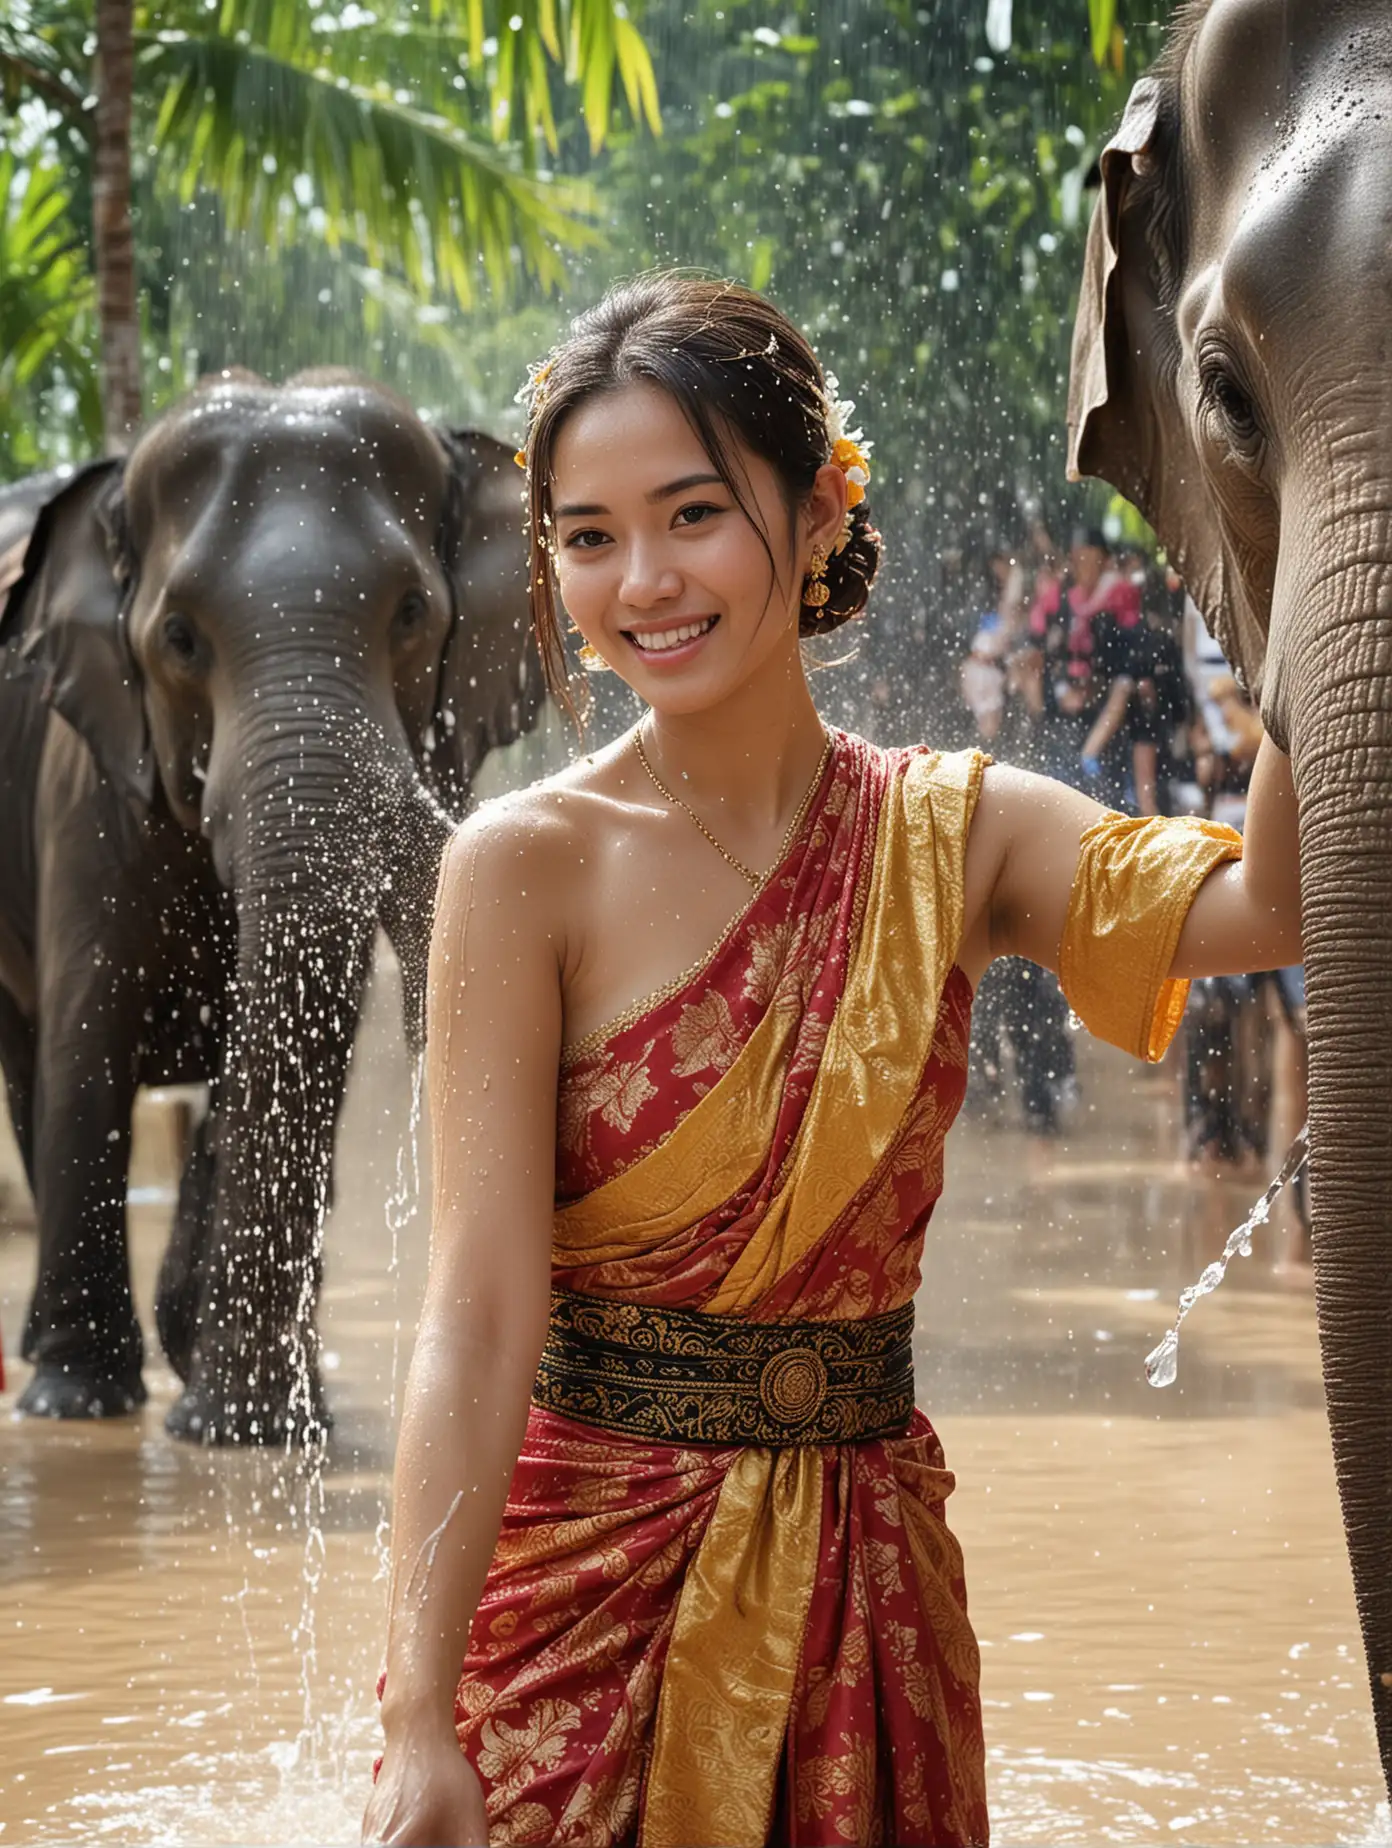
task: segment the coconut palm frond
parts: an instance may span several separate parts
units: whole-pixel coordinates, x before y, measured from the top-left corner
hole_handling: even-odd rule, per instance
[[[258,227],[270,242],[285,236],[306,207],[325,213],[331,238],[360,244],[374,264],[389,259],[422,294],[435,287],[470,302],[479,265],[499,294],[507,294],[518,264],[547,287],[560,281],[561,250],[596,241],[590,191],[572,181],[542,183],[447,119],[415,107],[384,85],[368,88],[322,66],[307,68],[216,32],[199,36],[162,32],[140,38],[141,80],[164,91],[155,141],[189,198],[200,184],[216,186],[232,224]]]
[[[345,24],[332,14],[275,0],[221,0],[215,29],[219,37],[254,46],[291,65],[324,67],[356,84],[409,92],[414,103],[456,122],[486,110],[494,141],[517,143],[530,166],[544,147],[554,151],[560,87],[577,86],[592,148],[603,146],[616,102],[625,105],[635,126],[662,131],[656,81],[647,46],[621,0],[428,0],[427,6],[384,3]],[[149,27],[201,36],[209,31],[209,15],[200,0],[165,0]]]
[[[497,48],[490,65],[490,101],[495,134],[517,137],[530,157],[540,142],[553,149],[556,145],[552,83],[558,64],[566,82],[577,85],[592,152],[598,152],[607,138],[616,101],[621,96],[634,125],[661,134],[661,118],[655,74],[648,48],[620,0],[512,0],[497,9],[490,40]]]
[[[6,375],[19,384],[28,384],[55,349],[69,339],[75,317],[91,303],[92,289],[81,242],[67,218],[68,198],[60,175],[52,168],[25,168],[8,152],[0,155],[0,318],[0,362]]]
[[[616,80],[621,84],[634,122],[643,122],[653,134],[662,132],[656,81],[648,49],[619,0],[572,0],[568,8],[568,65],[582,88],[583,110],[593,150],[603,144],[609,119],[612,91]]]
[[[94,292],[82,242],[68,217],[69,197],[61,175],[54,167],[21,164],[11,152],[0,153],[0,424],[7,434],[2,446],[7,456],[18,452],[12,435],[35,425],[41,396],[61,386],[75,412],[78,426],[90,440],[101,432],[101,412],[90,341]]]

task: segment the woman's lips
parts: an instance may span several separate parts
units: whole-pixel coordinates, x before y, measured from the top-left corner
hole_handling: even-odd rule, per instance
[[[718,614],[683,623],[675,623],[662,631],[623,632],[626,640],[647,663],[674,663],[688,660],[719,622]]]

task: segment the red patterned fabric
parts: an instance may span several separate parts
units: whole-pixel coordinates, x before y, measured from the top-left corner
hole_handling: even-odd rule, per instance
[[[456,1699],[459,1736],[486,1787],[494,1842],[639,1844],[655,1712],[685,1572],[706,1531],[735,1451],[646,1445],[533,1408]],[[920,1413],[906,1438],[824,1450],[819,1558],[767,1841],[812,1848],[841,1843],[964,1845],[988,1840],[977,1650],[967,1617],[960,1555],[941,1512],[954,1483],[930,1424]],[[665,1138],[725,1070],[768,1007],[796,1011],[776,1130],[745,1187],[707,1219],[642,1255],[556,1271],[557,1286],[592,1295],[701,1308],[750,1239],[794,1140],[857,936],[882,800],[909,758],[839,733],[823,782],[788,858],[697,974],[645,1012],[581,1047],[563,1067],[558,1134],[558,1200],[574,1199],[639,1161]],[[932,1048],[913,1104],[878,1168],[826,1236],[748,1312],[761,1319],[836,1319],[879,1315],[913,1297],[925,1229],[943,1183],[943,1142],[964,1092],[971,988],[954,967],[941,997]]]

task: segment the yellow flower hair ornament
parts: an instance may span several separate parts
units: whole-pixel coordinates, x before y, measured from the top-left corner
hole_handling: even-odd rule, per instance
[[[514,396],[514,402],[526,405],[529,429],[544,401],[546,382],[555,366],[555,352],[544,360],[530,365],[527,379]],[[515,452],[514,459],[517,466],[525,471],[528,467],[526,446]]]
[[[869,457],[872,445],[859,429],[848,429],[855,407],[853,401],[840,399],[838,382],[834,374],[826,373],[825,410],[827,429],[831,444],[830,461],[843,470],[847,481],[847,511],[844,525],[832,552],[839,553],[849,544],[852,536],[852,511],[865,499],[871,473]]]

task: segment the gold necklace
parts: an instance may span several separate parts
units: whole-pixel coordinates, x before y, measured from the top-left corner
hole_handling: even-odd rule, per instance
[[[666,787],[650,763],[643,746],[640,724],[633,733],[635,747],[640,763],[658,791],[668,802],[684,811],[705,838],[727,862],[756,890],[763,885],[768,875],[761,875],[750,868],[724,847],[689,804]],[[828,734],[817,768],[784,836],[774,866],[781,865],[800,827],[820,782],[832,749],[832,737]]]

